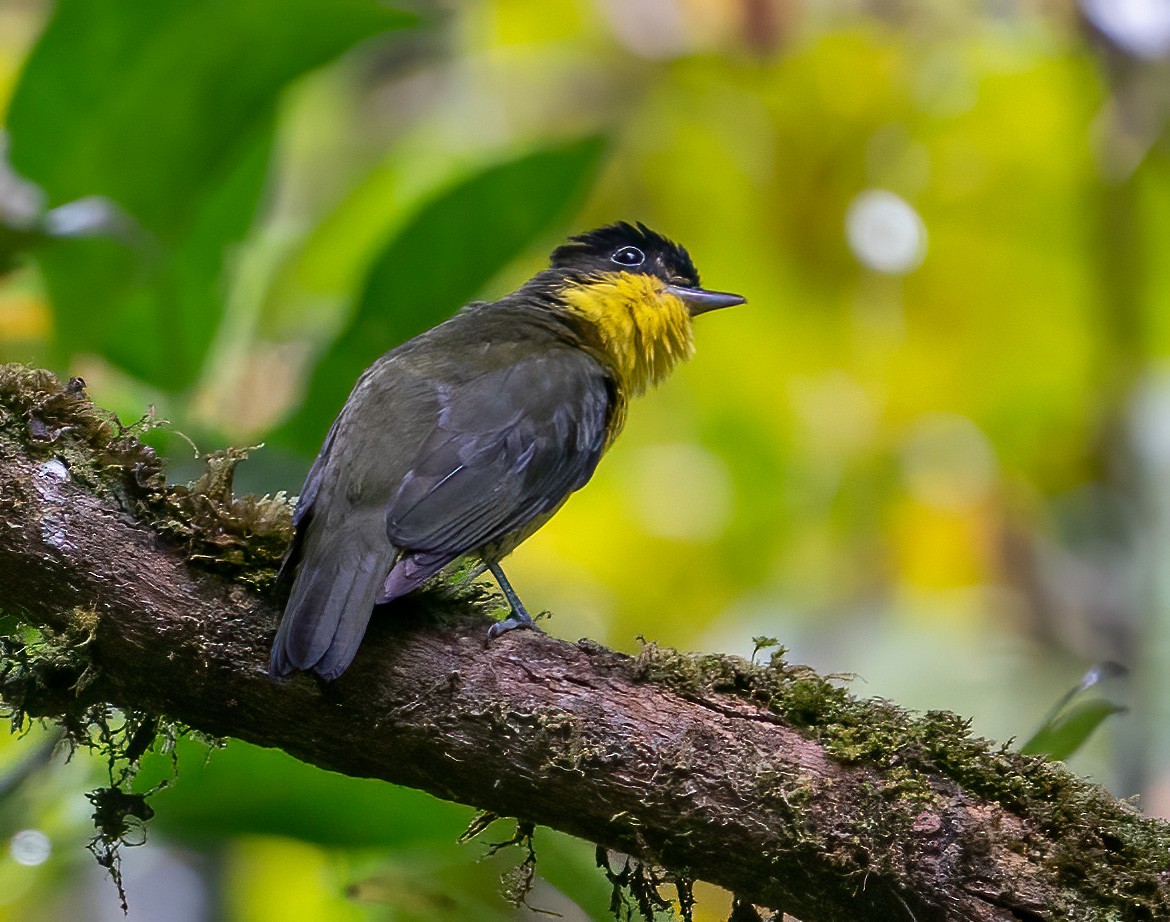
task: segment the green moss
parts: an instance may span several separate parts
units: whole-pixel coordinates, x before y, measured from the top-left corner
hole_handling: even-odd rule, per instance
[[[540,716],[538,733],[543,744],[541,748],[549,754],[543,768],[550,771],[585,775],[587,769],[603,759],[603,754],[595,751],[590,745],[577,717],[567,712],[552,712]]]
[[[85,395],[84,382],[77,377],[63,385],[51,372],[16,364],[0,365],[0,439],[20,445],[30,456],[42,458],[59,457],[68,467],[72,476],[88,485],[112,487],[111,471],[126,472],[145,483],[162,474],[160,465],[152,450],[138,443],[134,427],[125,427],[112,414],[95,406]]]
[[[0,697],[14,730],[21,731],[30,719],[49,718],[60,726],[70,747],[91,749],[102,755],[110,765],[135,763],[160,735],[169,748],[185,729],[138,712],[130,712],[114,708],[101,701],[100,674],[88,652],[100,626],[100,616],[92,608],[71,611],[68,628],[62,632],[22,625],[0,636]]]
[[[84,382],[76,378],[64,385],[50,372],[21,365],[0,365],[0,452],[6,443],[36,458],[58,458],[66,465],[71,476],[167,535],[189,560],[250,585],[265,586],[272,582],[292,534],[290,501],[283,495],[234,497],[231,484],[236,466],[248,456],[250,449],[228,449],[205,456],[206,470],[198,480],[185,486],[167,486],[161,461],[152,448],[141,443],[137,437],[159,423],[149,416],[127,427],[112,414],[94,405],[85,393]]]
[[[248,456],[250,449],[229,448],[206,456],[207,470],[195,483],[166,489],[152,510],[157,512],[156,527],[176,540],[185,551],[189,560],[224,572],[240,581],[263,587],[272,583],[293,533],[291,518],[292,506],[284,492],[263,496],[234,496],[232,485],[235,467]]]
[[[87,649],[94,635],[90,625],[92,612],[74,619],[77,626],[62,633],[21,625],[11,632],[0,635],[0,699],[4,704],[14,730],[21,731],[30,718],[53,717],[62,727],[68,739],[76,745],[87,739],[93,715],[83,695],[96,676]]]
[[[880,837],[897,835],[952,783],[973,797],[995,803],[1022,818],[1056,845],[1052,860],[1062,883],[1091,893],[1103,909],[1119,913],[1116,918],[1151,920],[1170,917],[1166,880],[1170,869],[1170,828],[1112,797],[1097,785],[1077,777],[1062,766],[1012,751],[1010,747],[972,736],[969,721],[943,710],[914,714],[884,700],[855,698],[841,684],[784,661],[782,649],[764,666],[734,656],[685,654],[647,643],[634,662],[638,678],[659,683],[689,698],[728,694],[759,702],[806,736],[819,742],[828,754],[844,764],[876,768],[873,795],[886,803],[884,829],[871,831]],[[1040,846],[1040,842],[1005,844],[1018,850]]]

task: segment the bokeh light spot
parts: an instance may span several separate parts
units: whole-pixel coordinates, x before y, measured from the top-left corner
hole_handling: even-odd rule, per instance
[[[868,190],[855,197],[846,214],[846,237],[853,254],[867,267],[883,273],[899,275],[911,271],[921,263],[926,251],[926,228],[918,213],[899,196],[885,190]]]
[[[1163,471],[1170,467],[1170,369],[1163,369],[1149,375],[1139,384],[1131,398],[1130,412],[1134,445],[1140,457],[1152,468]]]
[[[51,856],[52,846],[50,839],[42,832],[36,829],[24,829],[14,834],[11,838],[9,844],[9,850],[12,857],[18,864],[31,867],[41,865]]]
[[[1157,59],[1170,55],[1170,3],[1165,0],[1081,0],[1085,15],[1099,30],[1129,53],[1148,59]]]
[[[676,0],[602,0],[599,6],[615,36],[628,50],[642,57],[653,60],[667,60],[685,53],[690,43],[682,10]]]

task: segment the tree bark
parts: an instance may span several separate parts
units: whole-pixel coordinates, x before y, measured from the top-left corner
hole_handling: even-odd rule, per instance
[[[688,876],[720,884],[748,902],[789,912],[805,920],[1085,920],[1170,918],[1170,829],[1061,768],[969,737],[964,722],[948,714],[911,715],[885,702],[861,701],[809,671],[773,660],[767,667],[724,656],[691,657],[648,645],[637,658],[524,630],[488,643],[483,599],[443,589],[420,593],[378,614],[354,666],[331,685],[303,675],[281,685],[266,676],[267,652],[281,608],[270,592],[253,587],[271,577],[272,551],[288,533],[284,500],[233,501],[222,477],[179,491],[163,487],[153,456],[73,386],[62,387],[44,373],[0,366],[0,609],[49,632],[62,653],[40,669],[0,662],[0,696],[30,714],[58,718],[95,701],[168,717],[205,732],[275,747],[327,769],[419,788],[434,795],[562,830]]]

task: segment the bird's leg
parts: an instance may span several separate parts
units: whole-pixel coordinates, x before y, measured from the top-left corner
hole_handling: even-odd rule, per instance
[[[492,625],[488,633],[489,640],[499,636],[508,631],[520,628],[539,630],[521,602],[498,563],[491,563],[488,568],[497,582],[511,609],[511,615],[507,618]]]

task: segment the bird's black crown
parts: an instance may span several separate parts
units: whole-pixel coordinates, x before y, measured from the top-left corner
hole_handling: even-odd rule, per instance
[[[700,284],[698,272],[686,249],[640,223],[617,222],[573,237],[553,252],[551,258],[551,268],[574,273],[589,274],[622,271],[655,275],[667,282],[697,288]]]

